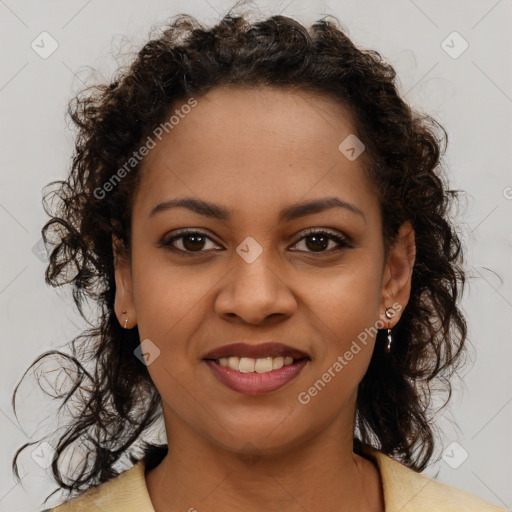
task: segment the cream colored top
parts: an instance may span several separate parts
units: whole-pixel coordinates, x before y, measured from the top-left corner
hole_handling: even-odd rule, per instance
[[[409,468],[383,453],[366,447],[366,454],[376,462],[381,476],[386,512],[506,512],[506,509],[491,504],[470,493],[432,479]],[[155,512],[148,493],[145,480],[145,460],[143,459],[130,469],[116,477],[49,511],[51,512]]]

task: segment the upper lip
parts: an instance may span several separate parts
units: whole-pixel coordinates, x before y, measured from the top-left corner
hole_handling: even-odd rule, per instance
[[[246,357],[255,359],[269,357],[291,357],[295,359],[310,358],[307,354],[290,346],[276,342],[269,342],[253,345],[239,342],[226,345],[216,348],[206,354],[202,359],[216,359],[233,356],[240,357]]]

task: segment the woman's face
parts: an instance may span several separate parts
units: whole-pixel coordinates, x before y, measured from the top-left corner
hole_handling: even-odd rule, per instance
[[[192,108],[180,110],[179,120],[145,157],[141,184],[136,194],[132,214],[132,262],[116,262],[116,312],[122,325],[128,315],[128,328],[137,324],[151,378],[161,395],[168,432],[182,432],[232,451],[274,453],[308,441],[331,427],[352,436],[357,387],[367,370],[374,346],[376,329],[396,324],[409,296],[411,271],[414,259],[414,233],[405,226],[385,262],[379,201],[363,172],[364,151],[359,157],[340,143],[356,132],[344,109],[332,100],[312,93],[267,88],[257,89],[227,87],[213,89]],[[164,207],[166,202],[186,199],[197,207]],[[384,316],[385,308],[395,305],[396,314],[390,322]],[[236,342],[247,345],[223,348]],[[321,207],[328,198],[332,204]]]

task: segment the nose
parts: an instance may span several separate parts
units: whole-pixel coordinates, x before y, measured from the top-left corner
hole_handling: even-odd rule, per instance
[[[224,286],[216,297],[215,306],[216,313],[225,319],[232,320],[237,319],[247,323],[257,325],[263,322],[269,317],[285,319],[291,317],[296,310],[297,304],[295,297],[285,280],[284,273],[279,271],[276,265],[272,265],[269,259],[264,257],[265,250],[255,261],[248,263],[242,259],[225,277]]]

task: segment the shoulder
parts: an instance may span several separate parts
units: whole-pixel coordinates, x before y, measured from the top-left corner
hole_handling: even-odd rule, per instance
[[[154,512],[147,489],[144,476],[145,470],[145,462],[143,459],[130,469],[126,471],[109,481],[90,489],[81,495],[68,501],[57,507],[49,510],[48,512],[90,512],[93,510],[101,510],[107,512]]]
[[[377,463],[381,476],[386,508],[386,512],[425,512],[429,511],[446,512],[506,512],[506,510],[483,500],[475,495],[428,477],[404,465],[385,454],[373,449],[367,449],[366,453]]]

